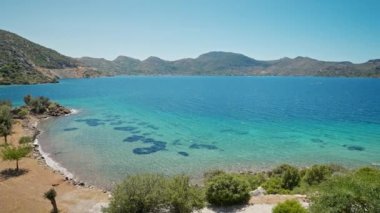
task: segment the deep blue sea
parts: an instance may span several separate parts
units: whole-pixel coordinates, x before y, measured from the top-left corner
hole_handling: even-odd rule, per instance
[[[46,96],[70,108],[79,110],[78,114],[68,116],[43,122],[40,126],[44,131],[38,138],[43,151],[62,166],[66,168],[78,178],[95,185],[106,186],[119,181],[128,174],[155,172],[167,174],[185,173],[195,177],[200,177],[204,171],[212,169],[241,170],[257,170],[270,168],[283,163],[305,166],[320,163],[334,163],[352,167],[375,164],[380,164],[380,79],[360,78],[277,77],[114,77],[110,78],[80,79],[61,80],[60,84],[52,84],[21,86],[0,86],[0,99],[11,99],[15,105],[21,105],[24,95]]]

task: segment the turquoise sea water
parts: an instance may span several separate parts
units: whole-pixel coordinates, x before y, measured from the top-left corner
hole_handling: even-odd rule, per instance
[[[112,78],[80,79],[63,80],[58,84],[22,86],[0,86],[0,99],[11,99],[16,104],[22,104],[22,97],[27,94],[47,96],[63,105],[79,110],[78,114],[43,122],[40,126],[44,131],[39,140],[43,150],[52,158],[73,173],[76,177],[92,184],[106,186],[119,181],[128,174],[151,172],[170,174],[185,173],[197,178],[206,170],[219,168],[228,170],[263,169],[286,163],[305,166],[317,163],[337,163],[352,167],[380,163],[380,79],[352,78],[276,77],[116,77]]]

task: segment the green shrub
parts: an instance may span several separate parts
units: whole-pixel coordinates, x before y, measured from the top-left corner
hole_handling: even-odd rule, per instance
[[[159,175],[136,175],[129,177],[116,187],[112,194],[111,201],[109,207],[104,211],[109,213],[128,212],[132,213],[147,212],[158,212],[167,207],[166,192],[167,184],[166,180],[163,176]]]
[[[264,173],[256,173],[254,174],[244,174],[240,175],[242,178],[248,182],[250,186],[250,190],[254,190],[256,189],[263,184],[266,180],[267,179]]]
[[[206,181],[214,177],[219,175],[226,174],[224,171],[220,170],[212,170],[205,172],[204,175],[203,175]]]
[[[272,213],[307,213],[307,210],[303,207],[302,206],[298,201],[294,200],[287,200],[287,201],[280,203],[272,210]]]
[[[24,136],[19,139],[19,144],[24,144],[32,142],[32,138],[29,136]]]
[[[153,175],[148,174],[144,175],[137,175],[129,177],[116,187],[112,194],[111,202],[108,208],[104,209],[105,212],[113,213],[126,212],[132,213],[149,212],[165,212],[169,210],[174,213],[189,213],[204,207],[204,195],[201,189],[190,185],[189,178],[186,176],[178,176],[171,178],[167,178],[161,175]]]
[[[170,212],[177,213],[190,213],[196,210],[202,209],[204,206],[204,193],[199,187],[195,187],[190,185],[189,177],[181,175],[173,178],[169,180],[168,189],[168,196],[169,206]]]
[[[332,175],[333,171],[331,167],[324,165],[313,165],[311,168],[307,169],[304,177],[304,181],[310,185],[315,185],[319,184],[324,181]]]
[[[23,108],[19,110],[17,114],[18,117],[22,119],[26,117],[29,113],[29,111],[25,108]]]
[[[357,213],[366,212],[380,212],[380,170],[371,168],[363,168],[346,175],[335,176],[322,183],[318,190],[311,198],[312,204],[310,208],[311,212],[346,212],[350,213],[353,212]]]
[[[249,187],[248,183],[235,175],[225,174],[221,174],[223,175],[218,175],[212,178],[208,181],[207,186],[206,197],[208,202],[214,205],[221,206],[225,206],[237,204],[242,204],[247,203],[250,197],[249,192]]]
[[[271,177],[263,183],[262,187],[265,189],[268,194],[288,194],[289,192],[289,191],[283,188],[282,185],[282,181],[281,177]]]
[[[49,103],[48,107],[49,111],[52,111],[57,109],[57,104],[52,102],[50,103]]]
[[[295,187],[299,185],[301,179],[297,168],[293,167],[289,167],[287,170],[286,169],[282,175],[282,188],[286,189],[291,190]]]
[[[299,185],[301,179],[300,176],[299,172],[297,168],[286,164],[283,164],[272,170],[272,176],[277,177],[281,177],[281,187],[284,189],[291,190],[295,187]]]

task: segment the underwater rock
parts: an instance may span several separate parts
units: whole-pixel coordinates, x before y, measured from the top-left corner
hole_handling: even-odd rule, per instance
[[[153,145],[149,147],[139,148],[135,148],[133,151],[134,154],[140,154],[138,155],[149,154],[154,153],[165,149],[166,147],[166,143],[161,141],[156,141],[151,143],[153,143]]]
[[[123,127],[116,127],[112,128],[115,130],[122,131],[129,131],[127,132],[132,131],[133,131],[137,129],[138,128],[130,126],[127,126]]]
[[[123,140],[125,142],[135,142],[143,139],[145,137],[138,135],[133,135],[129,137],[128,137]]]
[[[80,122],[84,122],[89,126],[93,127],[101,125],[102,125],[106,124],[104,122],[103,123],[101,119],[93,119],[89,118],[91,119],[78,119],[74,121]]]
[[[179,154],[186,157],[190,155],[186,152],[180,151],[181,152],[176,152]]]
[[[64,131],[73,131],[79,129],[74,127],[72,128],[66,128],[62,130]]]
[[[215,145],[203,144],[193,144],[188,148],[195,149],[204,149],[213,150],[218,149]]]
[[[345,146],[348,150],[353,151],[364,151],[365,148],[360,146],[354,145],[346,146],[348,145]]]

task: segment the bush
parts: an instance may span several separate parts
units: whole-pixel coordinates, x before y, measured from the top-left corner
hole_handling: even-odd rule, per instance
[[[301,179],[297,168],[293,167],[289,167],[287,170],[286,169],[282,175],[282,188],[286,189],[291,190],[295,187],[299,185]]]
[[[190,185],[189,177],[181,175],[182,176],[177,176],[169,180],[168,195],[169,206],[170,212],[177,213],[190,213],[196,210],[202,209],[204,206],[204,193],[200,188],[196,187]]]
[[[311,197],[312,204],[310,208],[311,212],[359,212],[380,212],[380,170],[371,168],[362,168],[357,171],[347,175],[333,177],[320,185],[318,192]]]
[[[283,164],[272,170],[272,176],[279,177],[281,177],[281,187],[284,189],[291,190],[295,187],[299,185],[301,178],[299,172],[297,168],[286,164]]]
[[[332,175],[333,171],[331,167],[324,165],[314,165],[309,169],[307,169],[304,177],[304,181],[310,185],[315,185],[319,184],[324,181]]]
[[[32,142],[32,138],[28,136],[24,136],[19,139],[19,144],[24,144]]]
[[[137,175],[129,177],[116,187],[112,194],[111,201],[109,207],[105,211],[110,213],[123,212],[129,212],[133,213],[144,212],[157,212],[163,209],[166,205],[166,198],[165,194],[166,192],[167,184],[164,177],[159,175]]]
[[[207,181],[212,178],[219,175],[226,174],[224,171],[220,170],[211,170],[206,172],[205,172],[203,176],[204,176],[205,180]]]
[[[103,211],[112,213],[125,212],[135,213],[144,212],[161,212],[169,210],[174,213],[188,213],[203,208],[204,204],[204,198],[203,194],[199,188],[190,185],[188,176],[177,176],[173,178],[167,178],[161,175],[148,175],[137,175],[129,177],[116,187],[112,194],[110,205]]]
[[[289,192],[289,191],[283,188],[282,185],[282,179],[279,177],[271,177],[263,183],[262,187],[265,189],[268,194],[288,194]]]
[[[253,174],[244,174],[240,175],[241,177],[249,183],[250,189],[250,190],[254,190],[258,188],[260,186],[266,181],[266,177],[265,174],[261,173],[257,173]]]
[[[287,201],[280,203],[271,211],[274,213],[307,213],[307,210],[303,207],[302,206],[298,201],[294,200],[287,200]]]
[[[247,182],[236,176],[228,174],[221,174],[223,175],[218,175],[214,177],[209,180],[207,186],[206,197],[208,202],[214,205],[220,206],[224,206],[238,204],[242,204],[247,203],[250,197],[249,192],[249,186]]]
[[[29,111],[25,108],[23,108],[19,110],[17,114],[18,117],[22,119],[26,117],[29,113]]]

